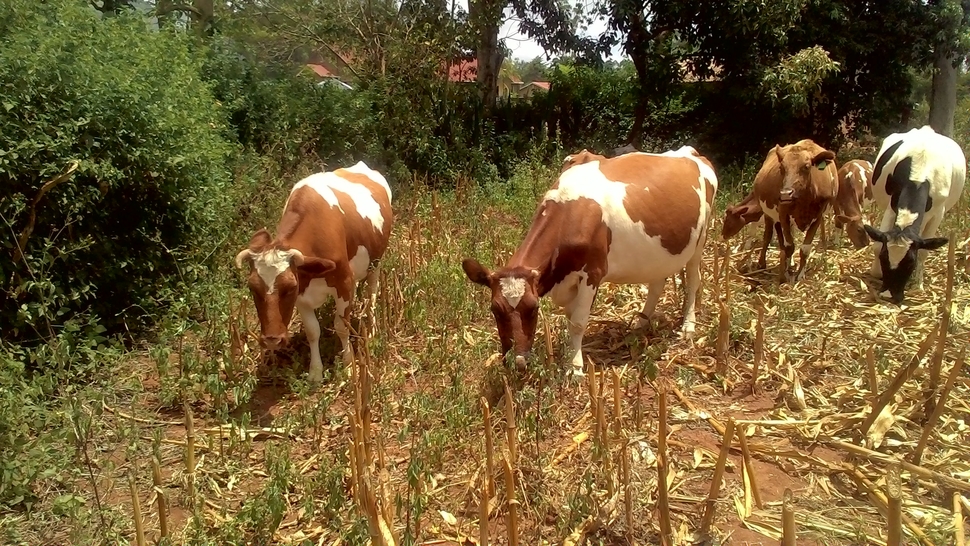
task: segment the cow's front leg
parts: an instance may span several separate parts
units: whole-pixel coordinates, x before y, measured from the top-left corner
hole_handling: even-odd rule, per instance
[[[322,382],[322,362],[319,343],[321,332],[321,326],[315,314],[315,309],[307,305],[299,305],[298,303],[297,307],[302,320],[310,351],[309,380],[312,383],[318,383]]]
[[[870,270],[870,275],[877,279],[882,279],[881,263],[879,257],[883,247],[883,243],[876,241],[872,241],[873,253],[873,261]],[[895,214],[890,206],[884,213],[880,226],[880,231],[885,232],[889,231],[895,225]]]
[[[791,220],[789,215],[783,214],[781,217],[781,232],[780,236],[782,249],[780,281],[783,283],[789,280],[788,273],[791,267],[794,253],[794,241],[791,228]]]
[[[802,278],[804,274],[806,264],[812,253],[813,241],[815,234],[823,220],[823,216],[821,214],[812,222],[805,234],[800,250],[799,264],[794,281],[799,282]]]
[[[635,328],[640,329],[649,326],[650,320],[653,316],[658,302],[663,292],[665,286],[666,278],[649,283],[648,287],[648,291],[644,306],[640,314],[640,317]]]
[[[597,287],[588,284],[588,279],[583,278],[579,281],[575,296],[565,309],[568,323],[568,331],[570,339],[570,353],[571,373],[573,377],[584,377],[584,360],[582,350],[583,339],[590,315],[592,305],[596,295]]]

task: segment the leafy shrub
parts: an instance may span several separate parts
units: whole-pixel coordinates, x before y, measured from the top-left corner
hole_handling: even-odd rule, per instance
[[[0,7],[0,124],[0,214],[5,224],[0,240],[6,254],[18,256],[19,238],[25,239],[22,261],[0,260],[0,277],[6,297],[0,312],[0,326],[6,341],[34,344],[87,325],[111,334],[123,326],[135,326],[153,311],[156,291],[204,273],[199,262],[227,234],[220,228],[229,205],[219,198],[229,181],[226,160],[232,148],[223,137],[224,123],[207,84],[198,77],[203,64],[187,37],[149,30],[143,20],[123,16],[100,19],[98,13],[82,3],[66,0],[38,3],[27,0],[10,0]],[[30,237],[20,237],[27,229],[34,202],[44,184],[67,170],[75,164],[73,175],[51,189],[36,204],[36,217]],[[100,322],[93,326],[84,317],[99,316]]]

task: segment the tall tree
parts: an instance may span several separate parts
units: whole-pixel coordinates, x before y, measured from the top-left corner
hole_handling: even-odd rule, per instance
[[[927,3],[935,32],[931,35],[933,39],[933,69],[929,116],[929,125],[938,132],[953,137],[958,71],[970,49],[970,0],[933,0]]]

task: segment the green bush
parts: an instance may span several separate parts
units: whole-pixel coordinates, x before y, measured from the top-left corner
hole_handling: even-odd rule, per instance
[[[90,324],[86,317],[100,317],[92,335],[136,326],[153,311],[158,291],[200,274],[201,260],[227,235],[223,226],[230,204],[220,197],[229,181],[227,159],[232,148],[224,137],[225,123],[206,82],[199,77],[203,63],[188,37],[151,31],[143,20],[123,16],[103,19],[84,3],[67,0],[40,3],[29,0],[11,0],[0,7],[0,152],[0,216],[5,224],[0,241],[8,255],[16,255],[19,235],[26,230],[33,202],[44,184],[76,164],[74,175],[48,191],[36,205],[36,220],[20,261],[0,260],[0,278],[6,298],[0,309],[0,327],[6,341],[35,344]]]

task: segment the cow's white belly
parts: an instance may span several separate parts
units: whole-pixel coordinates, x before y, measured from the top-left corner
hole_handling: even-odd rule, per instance
[[[680,254],[671,254],[661,243],[660,237],[646,236],[638,223],[635,230],[613,230],[612,241],[607,256],[607,273],[603,281],[619,284],[644,284],[660,280],[674,275],[684,268],[696,250],[699,231],[696,227],[690,228],[691,235],[687,245]]]

